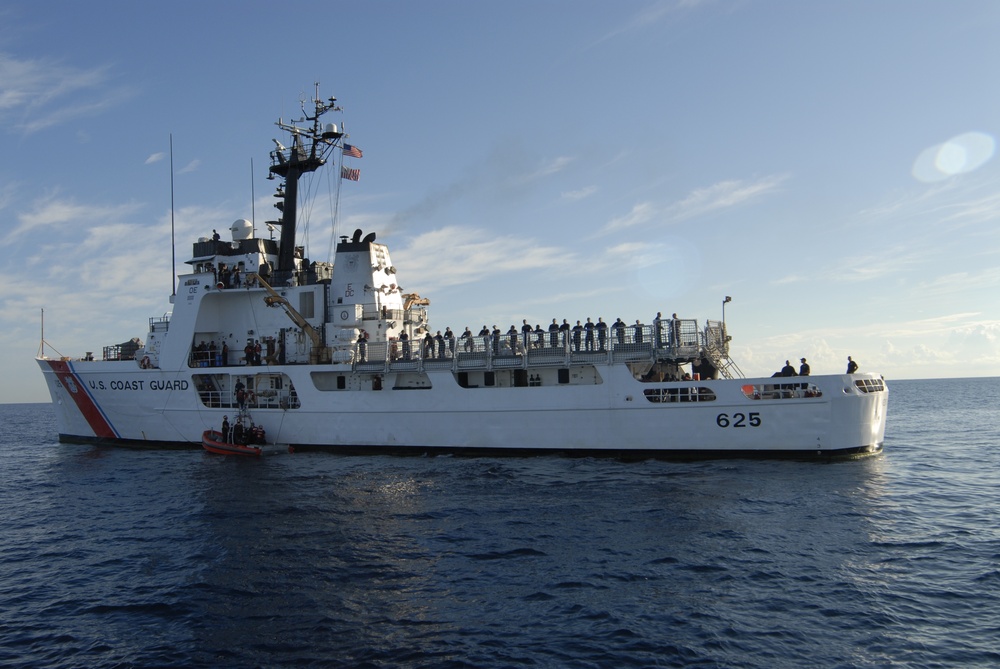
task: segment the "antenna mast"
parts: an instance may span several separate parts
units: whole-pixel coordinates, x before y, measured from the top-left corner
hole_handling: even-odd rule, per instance
[[[170,180],[171,202],[171,233],[172,263],[171,280],[172,286],[172,296],[176,296],[176,260],[175,237],[174,202],[174,170],[173,159],[172,132],[169,136],[170,164]]]
[[[317,83],[312,116],[303,109],[303,119],[286,123],[279,119],[276,125],[292,136],[292,146],[288,149],[275,139],[276,149],[271,152],[270,179],[277,175],[285,180],[278,192],[283,200],[275,205],[283,214],[276,223],[282,226],[277,271],[289,273],[295,270],[295,249],[298,181],[302,175],[316,170],[326,163],[326,156],[333,147],[339,146],[344,133],[333,124],[322,127],[320,123],[321,116],[330,111],[342,111],[336,104],[336,97],[331,97],[324,101],[319,99]],[[304,127],[295,124],[309,122]]]

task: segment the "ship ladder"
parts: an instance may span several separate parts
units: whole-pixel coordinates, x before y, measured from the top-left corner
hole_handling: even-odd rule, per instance
[[[718,369],[721,376],[727,379],[744,378],[746,377],[733,359],[722,353],[716,344],[713,342],[704,349],[713,365]]]

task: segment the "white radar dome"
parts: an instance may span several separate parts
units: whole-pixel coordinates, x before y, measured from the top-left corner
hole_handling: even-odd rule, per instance
[[[243,219],[239,219],[234,221],[230,228],[233,240],[236,241],[247,239],[251,239],[253,236],[253,225],[249,220]]]

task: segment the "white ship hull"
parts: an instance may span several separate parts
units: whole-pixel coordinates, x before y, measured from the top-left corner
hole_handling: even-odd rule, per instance
[[[870,374],[744,379],[730,356],[726,322],[657,315],[651,323],[595,320],[515,326],[459,332],[431,329],[427,298],[404,292],[387,246],[360,230],[341,236],[332,262],[311,262],[296,239],[299,179],[333,161],[336,173],[356,181],[359,171],[343,166],[343,156],[359,160],[364,155],[335,124],[321,125],[320,116],[339,109],[334,98],[317,98],[301,121],[276,124],[289,135],[289,148],[276,140],[267,177],[281,179],[275,194],[279,219],[265,223],[269,232],[280,228],[280,240],[259,236],[255,223],[241,219],[231,224],[231,241],[217,233],[197,239],[171,297],[172,313],[150,320],[147,336],[104,348],[102,360],[38,358],[56,409],[61,439],[132,444],[200,446],[205,430],[224,432],[237,444],[251,430],[255,442],[351,452],[572,452],[590,454],[851,455],[882,450],[888,395],[881,377]]]
[[[866,374],[726,380],[722,379],[647,384],[634,379],[625,365],[597,365],[602,384],[581,386],[461,388],[451,370],[427,371],[430,388],[393,388],[390,375],[381,391],[318,391],[310,381],[312,372],[331,373],[330,364],[280,368],[295,387],[300,406],[293,408],[249,406],[255,422],[265,428],[269,442],[346,452],[509,452],[554,452],[606,454],[848,455],[878,453],[883,445],[888,394],[879,376]],[[200,446],[203,431],[218,428],[224,415],[233,416],[238,408],[234,399],[204,398],[197,390],[198,371],[138,370],[134,362],[76,362],[39,359],[56,411],[62,440]],[[269,367],[212,368],[225,375],[270,374]],[[806,381],[818,396],[797,397]],[[744,390],[751,385],[760,399],[748,398]]]

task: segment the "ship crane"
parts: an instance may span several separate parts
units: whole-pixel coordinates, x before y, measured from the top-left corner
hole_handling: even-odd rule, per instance
[[[296,310],[290,304],[287,299],[280,294],[258,274],[250,272],[247,276],[248,280],[255,280],[268,292],[268,296],[263,299],[268,306],[281,306],[289,317],[311,340],[313,345],[310,354],[310,359],[313,365],[318,361],[329,362],[328,349],[324,346],[320,333]]]

